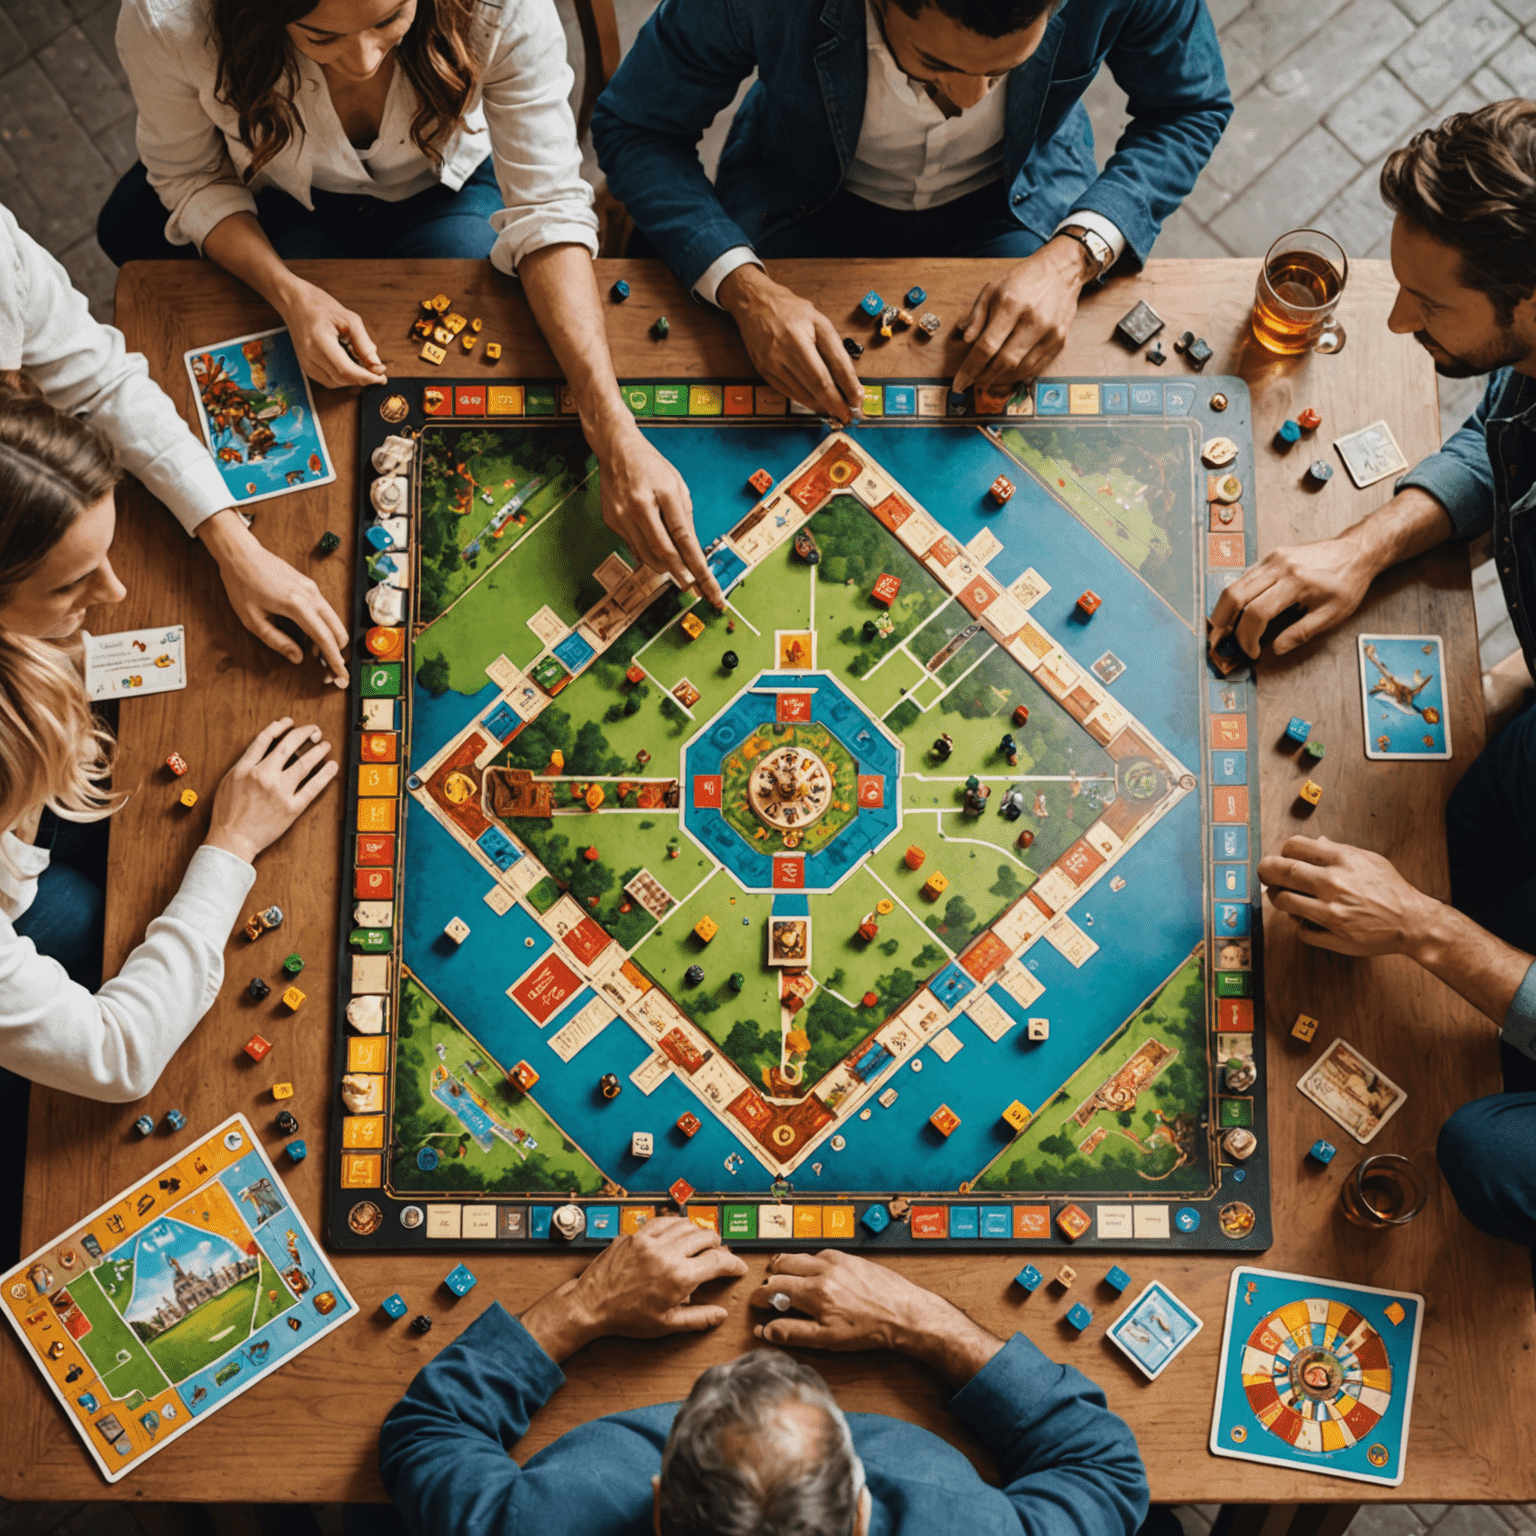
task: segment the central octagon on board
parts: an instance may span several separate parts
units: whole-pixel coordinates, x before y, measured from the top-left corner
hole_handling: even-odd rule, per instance
[[[900,829],[901,748],[892,736],[831,674],[822,672],[764,673],[758,675],[684,747],[682,755],[682,819],[685,830],[729,869],[746,891],[831,890]]]

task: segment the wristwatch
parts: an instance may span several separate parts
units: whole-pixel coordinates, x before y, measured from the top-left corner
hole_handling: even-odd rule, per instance
[[[1079,225],[1069,224],[1061,227],[1057,232],[1075,240],[1083,246],[1097,266],[1092,280],[1101,281],[1112,262],[1113,254],[1111,247],[1098,233]]]

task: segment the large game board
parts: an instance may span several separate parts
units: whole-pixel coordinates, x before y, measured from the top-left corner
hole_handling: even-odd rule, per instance
[[[739,1244],[1265,1247],[1270,1243],[1263,1059],[1250,888],[1259,828],[1251,683],[1204,660],[1204,617],[1218,587],[1252,556],[1249,397],[1240,379],[1060,380],[955,407],[942,385],[871,384],[858,430],[837,433],[752,384],[627,383],[625,398],[690,484],[700,536],[730,604],[722,615],[647,573],[603,523],[595,464],[559,385],[405,379],[361,396],[362,543],[356,612],[373,660],[358,669],[333,1153],[330,1238],[360,1247],[547,1241],[558,1206],[586,1244],[634,1227],[671,1198]],[[1201,463],[1202,441],[1220,435],[1237,446],[1218,474]]]
[[[353,1315],[357,1305],[331,1269],[243,1116],[237,1114],[188,1147],[0,1278],[4,1312],[108,1481],[117,1479]]]

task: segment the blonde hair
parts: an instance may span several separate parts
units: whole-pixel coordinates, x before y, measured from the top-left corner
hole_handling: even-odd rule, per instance
[[[79,638],[46,641],[0,629],[0,830],[9,829],[44,805],[65,820],[91,821],[113,813],[127,796],[107,788],[114,745],[112,736],[92,710],[83,682],[83,645]],[[83,511],[102,500],[115,486],[121,475],[109,445],[91,424],[57,410],[18,374],[0,374],[0,606],[34,573]]]

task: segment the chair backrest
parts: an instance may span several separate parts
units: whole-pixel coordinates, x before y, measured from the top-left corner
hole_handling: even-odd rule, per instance
[[[588,128],[597,97],[612,77],[619,64],[622,52],[613,0],[572,0],[583,41],[584,66],[582,88],[577,120],[578,136],[584,136]]]

